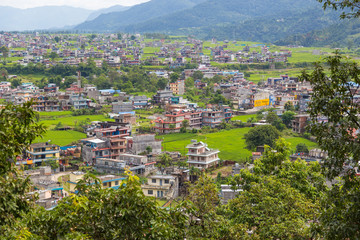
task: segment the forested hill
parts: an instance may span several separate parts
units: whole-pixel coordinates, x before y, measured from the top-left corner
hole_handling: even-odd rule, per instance
[[[230,40],[234,39],[239,40],[265,42],[269,42],[273,43],[281,39],[283,39],[296,34],[304,34],[314,30],[322,29],[332,24],[340,22],[338,13],[331,11],[325,11],[319,6],[311,9],[300,12],[292,10],[293,11],[288,11],[288,14],[282,16],[277,14],[263,17],[260,17],[237,23],[221,24],[205,27],[181,29],[174,32],[176,34],[190,34],[203,39],[210,39],[214,37],[218,39],[226,39]],[[289,44],[294,44],[294,43],[288,40]]]
[[[349,47],[349,48],[360,45],[360,19],[350,19],[348,20],[342,20],[337,23],[323,29],[319,30],[315,30],[302,34],[293,35],[281,40],[276,41],[275,44],[282,45],[296,44],[304,46],[330,46],[335,48],[338,47]]]
[[[241,0],[225,0],[221,1],[213,0],[209,0],[190,9],[185,10],[138,24],[130,25],[123,30],[130,32],[136,30],[136,31],[145,32],[166,31],[171,32],[186,28],[185,29],[197,27],[210,27],[222,23],[235,23],[237,24],[243,21],[266,16],[276,16],[280,18],[289,15],[289,12],[300,12],[320,5],[316,1],[308,0],[299,0],[295,1],[289,0],[253,0],[249,1]]]
[[[77,26],[76,29],[98,31],[110,31],[119,30],[133,32],[155,32],[174,31],[180,28],[189,28],[194,27],[209,26],[220,23],[233,23],[251,19],[255,17],[271,15],[277,14],[281,17],[287,15],[289,11],[302,11],[319,5],[319,3],[313,0],[299,0],[295,1],[291,0],[221,0],[153,0],[149,2],[135,6],[125,12],[105,14],[100,16],[92,21],[86,22]]]
[[[190,8],[206,0],[153,0],[148,2],[136,5],[125,11],[119,12],[115,12],[103,14],[91,21],[87,21],[75,27],[75,29],[93,31],[116,31],[122,29],[127,25],[132,24],[143,22],[156,17],[164,16],[164,15]]]

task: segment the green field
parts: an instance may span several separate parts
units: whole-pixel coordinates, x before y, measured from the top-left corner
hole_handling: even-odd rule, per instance
[[[43,138],[38,138],[33,142],[35,143],[42,142],[46,142],[50,140],[52,144],[56,144],[60,146],[65,146],[70,144],[75,141],[85,138],[86,138],[86,134],[75,131],[70,130],[68,131],[58,131],[48,130],[43,136]]]
[[[244,115],[234,116],[232,119],[232,121],[237,121],[248,122],[246,121],[250,118],[256,118],[257,114],[247,114],[249,115]]]
[[[191,141],[193,139],[207,143],[210,148],[214,148],[220,150],[219,157],[223,160],[231,160],[240,162],[245,160],[251,156],[251,152],[246,147],[244,136],[251,128],[240,128],[226,131],[222,131],[215,133],[204,134],[182,133],[172,134],[157,136],[158,139],[163,139],[163,147],[164,151],[178,151],[184,155],[187,151],[186,147]],[[304,138],[298,137],[289,136],[284,138],[291,143],[291,147],[293,151],[294,151],[298,143],[305,143],[310,149],[316,147],[316,144]]]
[[[40,123],[49,128],[51,128],[55,126],[60,122],[65,126],[74,127],[78,124],[83,121],[91,122],[92,121],[113,121],[115,120],[111,119],[108,118],[103,115],[92,115],[72,116],[68,116],[62,117],[59,115],[56,115],[52,116],[52,119],[40,120]]]

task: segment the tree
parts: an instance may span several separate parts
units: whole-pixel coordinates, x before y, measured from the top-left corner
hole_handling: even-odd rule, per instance
[[[308,221],[313,220],[317,215],[317,206],[309,200],[302,194],[290,186],[288,182],[276,178],[272,176],[264,176],[262,182],[253,182],[249,189],[238,195],[238,197],[230,201],[228,205],[228,213],[231,221],[231,225],[240,224],[244,224],[262,239],[310,239]]]
[[[360,70],[356,63],[348,60],[338,54],[334,56],[328,57],[324,60],[328,67],[328,74],[325,73],[325,69],[320,63],[316,63],[314,71],[311,73],[303,72],[301,79],[308,81],[312,84],[313,92],[312,100],[309,105],[310,122],[309,127],[310,133],[315,137],[320,148],[329,154],[324,164],[325,175],[331,180],[340,177],[339,184],[333,185],[323,202],[323,212],[320,218],[319,233],[327,239],[353,239],[360,238],[360,229],[358,223],[358,219],[357,211],[360,207],[360,201],[358,197],[360,194],[360,181],[355,175],[354,167],[359,166],[360,154],[359,134],[355,131],[360,128],[360,122],[359,117],[360,111],[358,103],[356,99],[356,91],[360,83]],[[319,115],[326,119],[326,121],[319,121]]]
[[[274,144],[275,140],[279,138],[280,134],[280,133],[274,126],[268,125],[262,125],[251,129],[246,135],[245,133],[245,139],[247,146],[248,149],[253,149],[257,146],[261,146],[265,145],[274,146]]]
[[[193,210],[190,214],[189,233],[189,237],[192,237],[192,239],[197,239],[201,238],[204,239],[213,238],[217,239],[216,235],[219,235],[218,227],[221,225],[219,217],[216,214],[215,210],[220,201],[216,184],[214,183],[213,179],[205,174],[201,174],[198,180],[193,184],[189,188],[189,194],[187,199],[193,203]]]
[[[16,157],[22,154],[27,147],[31,143],[44,132],[44,127],[36,122],[36,113],[31,109],[32,102],[28,102],[22,105],[17,105],[7,104],[0,112],[0,237],[5,230],[14,227],[23,216],[27,213],[32,209],[36,195],[27,195],[31,188],[30,178],[22,176],[22,173],[15,167]]]
[[[59,36],[55,36],[54,41],[55,39],[56,44],[57,43],[60,41],[60,37]]]
[[[286,111],[286,113],[285,111],[281,117],[282,121],[286,126],[286,127],[290,128],[292,125],[292,120],[294,120],[296,113],[291,111]]]
[[[6,46],[2,46],[1,48],[0,46],[0,51],[2,54],[4,62],[8,56],[9,52],[9,50]]]
[[[317,0],[321,3],[323,3],[323,7],[324,9],[331,8],[335,10],[341,9],[343,11],[340,17],[343,18],[358,18],[360,15],[360,8],[359,1],[357,0]]]
[[[151,146],[147,146],[146,149],[147,154],[150,154],[152,151],[152,147]]]
[[[304,153],[308,154],[309,153],[308,146],[307,148],[306,144],[302,143],[299,143],[296,147],[296,152],[299,153]]]
[[[56,52],[52,52],[49,54],[49,58],[53,59],[51,60],[54,61],[54,59],[58,57],[58,54]]]
[[[125,184],[121,184],[117,190],[111,188],[103,189],[101,181],[89,173],[81,180],[80,180],[76,188],[79,194],[70,196],[59,202],[58,206],[54,209],[50,211],[38,208],[34,214],[28,216],[28,230],[40,237],[37,239],[72,239],[67,237],[70,233],[75,235],[86,236],[92,239],[180,239],[184,238],[186,229],[185,222],[186,218],[184,213],[175,208],[170,211],[157,207],[155,200],[144,195],[140,185],[139,178],[127,172],[128,177]]]
[[[173,73],[171,73],[170,76],[170,81],[171,83],[175,83],[180,77],[179,73],[175,72]]]
[[[204,74],[200,71],[196,71],[192,74],[194,75],[192,76],[194,80],[199,80],[203,79]]]
[[[295,111],[295,108],[292,102],[289,101],[285,103],[284,108],[286,111]]]
[[[275,112],[270,111],[270,113],[269,111],[266,117],[266,121],[271,124],[271,125],[275,127],[280,131],[284,130],[285,128],[285,126]]]
[[[6,69],[5,68],[1,68],[3,69],[0,69],[0,77],[4,78],[2,79],[5,80],[8,78],[8,73]]]
[[[172,159],[168,154],[164,153],[160,155],[159,156],[156,166],[160,168],[162,173],[164,172],[167,167],[171,166],[172,162]]]
[[[12,88],[16,88],[21,85],[21,79],[15,78],[16,79],[12,79],[11,82],[11,86]]]
[[[189,126],[189,120],[186,119],[182,121],[182,127],[184,127],[185,131]]]

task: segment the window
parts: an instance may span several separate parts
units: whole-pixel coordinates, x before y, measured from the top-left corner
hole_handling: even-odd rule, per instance
[[[103,186],[106,187],[107,185],[107,183],[103,183]]]
[[[165,181],[165,184],[169,184],[169,180],[167,178]]]
[[[148,190],[148,195],[153,195],[153,190]]]
[[[119,181],[115,181],[115,185],[119,185]]]
[[[152,179],[152,183],[156,183],[156,179]]]

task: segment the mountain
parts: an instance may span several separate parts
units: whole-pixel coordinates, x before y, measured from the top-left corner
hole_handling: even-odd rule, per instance
[[[314,7],[319,6],[318,2],[311,0],[299,0],[295,1],[291,0],[224,0],[220,1],[216,0],[208,0],[190,9],[183,10],[178,12],[137,24],[133,24],[126,26],[124,30],[128,32],[136,31],[141,32],[172,32],[172,31],[184,28],[192,28],[216,25],[220,23],[236,23],[255,18],[260,16],[277,15],[279,18],[288,16],[289,12],[300,12]]]
[[[85,22],[75,27],[75,29],[81,30],[96,31],[116,31],[124,28],[126,25],[138,23],[146,21],[150,19],[162,16],[185,9],[191,8],[206,0],[153,0],[148,2],[136,5],[125,11],[121,12],[115,12],[101,15],[93,20]]]
[[[317,47],[330,46],[334,48],[341,47],[349,47],[350,45],[355,46],[360,46],[360,19],[346,19],[338,22],[322,29],[313,30],[302,34],[297,34],[289,36],[281,40],[275,41],[275,44],[282,45],[288,45],[295,44],[305,46],[313,46]]]
[[[130,8],[132,8],[128,6],[116,5],[111,7],[102,9],[92,12],[86,20],[86,21],[90,21],[93,20],[102,14],[105,14],[115,12],[122,12],[128,10]]]
[[[259,17],[236,23],[219,24],[210,26],[194,28],[184,28],[173,32],[173,34],[182,35],[192,35],[204,39],[210,39],[214,37],[220,40],[228,39],[229,40],[241,40],[263,42],[269,42],[274,43],[280,39],[284,39],[295,34],[304,34],[316,30],[325,28],[333,24],[339,23],[339,13],[332,11],[325,11],[319,6],[301,12],[293,10],[289,11],[287,15],[282,15],[276,14],[263,17]]]
[[[14,31],[33,30],[55,28],[59,28],[63,27],[67,25],[71,25],[78,24],[86,20],[89,15],[93,10],[90,10],[65,6],[51,6],[39,7],[27,9],[20,9],[9,7],[4,7],[0,6],[0,30],[7,31]]]

